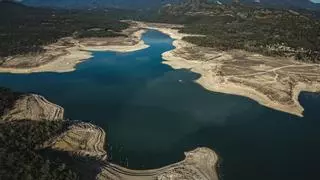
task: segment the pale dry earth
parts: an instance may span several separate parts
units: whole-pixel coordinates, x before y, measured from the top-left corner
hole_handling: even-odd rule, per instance
[[[118,37],[102,38],[87,38],[75,39],[71,37],[63,38],[56,42],[47,46],[43,47],[46,51],[42,53],[26,55],[20,55],[1,58],[0,72],[15,73],[20,73],[27,74],[25,73],[48,72],[58,72],[60,73],[74,71],[77,64],[89,59],[92,57],[92,51],[100,51],[129,52],[135,51],[143,49],[150,47],[144,43],[141,39],[141,37],[145,30],[138,26],[135,22],[131,22],[130,27],[127,29],[121,32],[122,36]]]
[[[27,94],[29,95],[25,95],[21,96],[17,101],[16,99],[14,106],[10,109],[7,110],[1,118],[2,120],[7,121],[30,120],[38,121],[43,120],[47,120],[51,121],[62,120],[64,117],[64,109],[61,107],[57,105],[50,102],[43,97],[39,95],[31,94]]]
[[[184,68],[200,74],[202,76],[195,81],[210,91],[232,94],[243,96],[250,98],[267,107],[299,116],[303,116],[303,109],[298,100],[299,95],[301,91],[316,92],[320,92],[320,65],[300,62],[296,61],[291,58],[269,57],[243,51],[239,50],[225,51],[218,51],[212,48],[200,47],[185,41],[182,38],[189,35],[180,33],[174,26],[158,24],[156,25],[152,24],[149,28],[158,30],[168,35],[175,40],[173,44],[176,48],[171,51],[163,53],[164,63],[176,69]]]

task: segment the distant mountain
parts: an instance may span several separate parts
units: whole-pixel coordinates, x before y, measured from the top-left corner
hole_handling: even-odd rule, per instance
[[[169,3],[175,3],[184,0],[23,0],[23,3],[28,5],[37,6],[49,6],[67,8],[103,8],[108,7],[127,8],[135,9],[140,8],[156,8]]]

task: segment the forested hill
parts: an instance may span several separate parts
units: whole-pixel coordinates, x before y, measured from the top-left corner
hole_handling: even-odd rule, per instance
[[[18,3],[8,2],[0,2],[0,23],[1,21],[0,30],[0,57],[29,53],[37,53],[43,51],[42,46],[50,44],[55,42],[62,37],[72,36],[76,31],[78,36],[86,32],[92,28],[101,28],[101,35],[106,36],[117,36],[117,32],[118,32],[128,27],[128,24],[119,22],[119,19],[126,19],[127,16],[131,16],[134,12],[128,10],[110,9],[111,8],[101,11],[93,11],[67,10],[44,8],[39,8],[29,7]]]
[[[250,6],[238,4],[228,5],[220,5],[213,3],[207,3],[203,0],[189,1],[183,4],[167,6],[160,11],[157,21],[172,23],[181,23],[187,25],[181,31],[193,34],[202,34],[206,37],[187,37],[185,40],[201,46],[213,47],[221,50],[240,49],[272,56],[283,56],[294,57],[298,60],[313,62],[320,62],[320,21],[313,16],[312,12],[308,11],[299,12],[288,9],[278,9],[266,8],[259,6]]]

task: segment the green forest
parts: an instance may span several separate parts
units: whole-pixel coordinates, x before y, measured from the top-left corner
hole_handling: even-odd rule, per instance
[[[69,126],[69,122],[65,121],[37,121],[24,120],[26,121],[12,122],[0,122],[0,141],[1,145],[0,150],[0,179],[27,180],[45,179],[68,180],[79,179],[79,176],[75,172],[68,168],[64,162],[57,160],[52,160],[41,156],[37,149],[43,143],[51,137],[59,134]]]
[[[47,179],[78,179],[79,177],[76,173],[69,169],[64,162],[50,159],[44,157],[40,154],[38,149],[44,142],[57,135],[63,132],[73,122],[67,121],[33,121],[29,120],[5,122],[0,119],[0,179],[26,180]],[[5,110],[13,106],[16,100],[24,94],[20,93],[17,93],[5,88],[0,88],[0,117],[4,114]]]
[[[6,110],[12,108],[16,100],[22,95],[21,93],[13,92],[10,89],[6,88],[0,87],[0,116],[1,118],[4,114]]]
[[[26,94],[15,92],[9,89],[0,87],[0,169],[0,179],[7,180],[66,180],[89,179],[93,179],[97,172],[96,168],[100,161],[91,158],[74,156],[66,152],[43,148],[42,145],[47,141],[54,137],[60,135],[67,130],[70,126],[80,122],[68,120],[54,121],[42,120],[36,121],[32,120],[4,121],[1,118],[5,113],[5,111],[12,108],[15,103],[14,102]]]
[[[94,10],[90,11],[86,10],[63,10],[39,8],[28,7],[17,3],[0,2],[0,19],[1,23],[0,28],[0,57],[3,57],[32,52],[38,53],[44,51],[42,47],[43,45],[47,45],[55,42],[62,37],[73,36],[76,38],[89,37],[107,37],[118,36],[120,31],[127,28],[128,24],[118,21],[134,12],[127,10],[110,9],[102,11],[103,10]],[[92,28],[99,29],[99,31],[91,31]]]

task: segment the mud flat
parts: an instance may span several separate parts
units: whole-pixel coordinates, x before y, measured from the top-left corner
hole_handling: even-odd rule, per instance
[[[1,63],[0,68],[0,72],[11,73],[20,73],[27,74],[25,73],[48,72],[58,72],[60,73],[74,71],[77,64],[92,57],[92,51],[105,51],[126,52],[130,52],[148,48],[149,46],[144,43],[141,39],[141,35],[146,31],[135,23],[131,22],[130,27],[121,33],[123,36],[108,38],[87,38],[75,39],[71,37],[62,38],[57,42],[47,46],[43,47],[46,51],[42,53],[34,55],[19,55],[0,59]]]
[[[201,78],[195,81],[205,88],[211,91],[231,94],[243,96],[250,98],[267,107],[299,116],[303,116],[303,108],[298,101],[298,97],[301,91],[316,92],[320,92],[320,65],[299,62],[289,58],[281,58],[269,57],[238,50],[224,51],[218,51],[212,48],[200,47],[182,40],[188,34],[180,34],[175,25],[151,24],[145,24],[148,28],[160,31],[168,35],[175,40],[173,44],[176,48],[173,50],[162,54],[165,63],[176,69],[184,68],[189,69],[193,72],[201,74]]]
[[[16,100],[13,107],[7,110],[1,118],[2,120],[7,121],[11,121],[26,120],[24,119],[37,121],[42,120],[47,120],[51,121],[62,120],[64,117],[64,109],[61,107],[57,105],[50,102],[43,97],[39,95],[31,94],[27,94],[29,95],[24,95],[20,97],[20,98]]]

